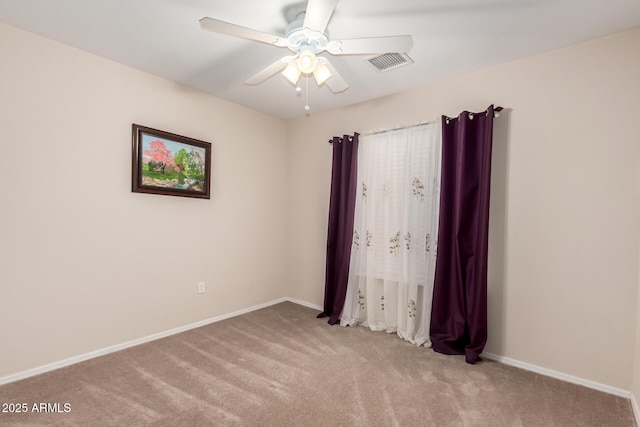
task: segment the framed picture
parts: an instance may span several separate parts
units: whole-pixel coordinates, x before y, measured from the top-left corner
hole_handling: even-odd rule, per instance
[[[211,147],[210,143],[135,124],[133,124],[132,146],[133,150],[132,159],[132,192],[148,193],[155,194],[210,199]]]

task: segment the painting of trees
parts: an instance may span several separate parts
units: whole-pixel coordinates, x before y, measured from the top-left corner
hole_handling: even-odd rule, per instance
[[[205,172],[205,149],[169,140],[150,138],[143,141],[142,164],[143,180],[146,184],[166,188],[186,189],[191,190],[204,188]]]
[[[134,133],[133,180],[132,188],[133,192],[144,192],[157,194],[176,195],[191,197],[209,198],[209,192],[211,144],[205,142],[133,124]]]

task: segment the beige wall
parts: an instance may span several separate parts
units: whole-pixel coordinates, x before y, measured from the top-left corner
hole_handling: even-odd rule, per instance
[[[631,382],[631,390],[634,409],[636,416],[636,421],[640,420],[640,282],[639,280],[638,290],[639,288],[636,313],[636,326],[635,347],[635,351],[633,365],[633,374]]]
[[[255,305],[285,296],[286,184],[286,122],[176,85],[176,84],[0,24],[0,145],[1,149],[0,230],[0,378],[15,373]],[[213,143],[212,195],[210,200],[131,193],[131,123],[137,123]],[[208,292],[199,296],[196,291],[198,281],[206,281]]]
[[[636,183],[640,153],[638,126],[640,119],[640,29],[423,86],[387,98],[293,121],[289,130],[289,173],[290,235],[295,236],[289,248],[291,296],[322,305],[331,151],[327,139],[333,135],[371,130],[436,118],[441,114],[454,115],[464,109],[480,111],[493,102],[509,109],[495,121],[490,239],[489,306],[489,338],[486,351],[509,358],[629,391],[634,362],[639,261],[639,210]]]
[[[640,273],[639,271],[638,288],[636,314],[636,321],[635,352],[634,357],[632,382],[631,391],[633,395],[632,397],[637,423],[640,423]],[[638,167],[636,177],[636,201],[640,200],[640,159],[638,162]],[[640,223],[640,218],[638,220]]]

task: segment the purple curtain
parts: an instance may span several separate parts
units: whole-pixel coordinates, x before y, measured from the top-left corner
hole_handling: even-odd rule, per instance
[[[479,113],[462,112],[458,118],[451,119],[443,116],[440,214],[430,336],[434,351],[446,354],[465,354],[467,362],[473,364],[479,360],[487,339],[487,270],[489,206],[492,141],[494,111],[491,105],[485,112]]]
[[[317,317],[329,317],[328,324],[335,324],[339,322],[346,295],[354,222],[356,191],[357,170],[358,132],[351,136],[345,134],[343,138],[333,137],[333,159],[327,241],[325,291],[323,312]]]

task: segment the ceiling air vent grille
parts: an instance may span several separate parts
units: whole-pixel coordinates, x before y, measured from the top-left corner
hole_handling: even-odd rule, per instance
[[[379,71],[384,72],[404,66],[413,63],[413,60],[405,53],[386,53],[367,59],[367,63],[368,62]]]

